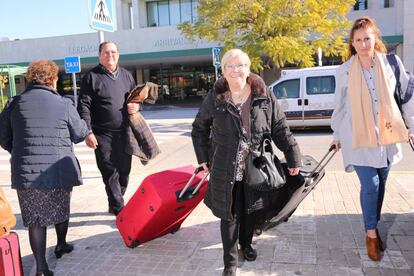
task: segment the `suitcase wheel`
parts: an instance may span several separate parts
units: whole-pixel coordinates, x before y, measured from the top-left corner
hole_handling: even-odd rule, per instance
[[[264,231],[260,228],[256,228],[255,230],[255,234],[258,236],[260,236],[263,232]]]
[[[178,226],[172,229],[170,233],[173,234],[175,234],[178,230],[179,232],[179,230],[181,226],[182,225]]]
[[[288,220],[292,215],[293,215],[294,211],[295,213],[296,207],[292,212],[288,214],[288,216],[282,221],[287,222]]]
[[[135,248],[139,245],[139,241],[135,240],[131,242],[132,243],[127,246],[130,248]]]

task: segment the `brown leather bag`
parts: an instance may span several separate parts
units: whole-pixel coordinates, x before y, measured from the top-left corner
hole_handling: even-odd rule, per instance
[[[11,228],[15,226],[16,224],[16,218],[13,212],[9,203],[6,198],[6,197],[3,191],[0,186],[0,237],[2,237],[7,236],[10,232]]]

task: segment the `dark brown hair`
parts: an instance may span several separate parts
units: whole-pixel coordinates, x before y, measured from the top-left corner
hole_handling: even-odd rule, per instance
[[[356,54],[356,51],[352,44],[355,31],[359,30],[360,29],[364,29],[371,28],[376,37],[375,40],[375,44],[374,49],[379,52],[382,53],[387,53],[387,50],[383,42],[380,37],[380,31],[374,20],[371,18],[366,16],[355,20],[355,21],[350,31],[349,39],[348,44],[348,48],[349,56]]]
[[[57,65],[53,61],[47,60],[37,60],[33,62],[32,62],[29,67],[27,71],[27,75],[26,78],[30,83],[37,84],[52,86],[53,82],[57,80],[58,78],[58,73],[59,69]]]
[[[110,41],[106,41],[102,42],[99,46],[99,54],[101,54],[102,49],[105,45],[110,44],[114,44],[117,50],[118,50],[118,47],[114,42]]]

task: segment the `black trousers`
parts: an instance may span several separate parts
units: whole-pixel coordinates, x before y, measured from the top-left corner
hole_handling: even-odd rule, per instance
[[[240,182],[236,181],[233,191],[233,220],[228,221],[226,220],[221,220],[220,228],[223,247],[223,260],[225,266],[238,266],[238,242],[242,249],[248,246],[252,243],[255,222],[253,214],[248,215],[245,210],[244,189],[244,182]]]
[[[94,133],[98,142],[98,145],[95,154],[97,165],[101,173],[107,194],[109,207],[117,211],[123,208],[124,204],[123,194],[124,195],[128,185],[129,175],[131,167],[132,156],[125,152],[125,148],[126,138],[124,133],[120,132],[112,132],[108,131],[103,133]]]

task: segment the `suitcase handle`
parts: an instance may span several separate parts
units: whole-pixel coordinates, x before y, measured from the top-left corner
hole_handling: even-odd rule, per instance
[[[320,171],[324,169],[325,167],[333,157],[335,155],[336,151],[335,149],[336,149],[335,145],[331,145],[327,152],[323,157],[318,164],[310,174],[310,175],[315,176],[320,173]]]
[[[204,170],[202,166],[196,168],[194,172],[189,180],[178,196],[178,200],[180,200],[187,190],[194,179],[198,173]],[[198,191],[205,180],[209,174],[210,173],[206,173],[203,177],[198,183],[192,193],[192,195],[195,195]]]
[[[414,152],[414,143],[409,137],[409,142],[408,140],[410,147],[411,145],[411,147]]]

